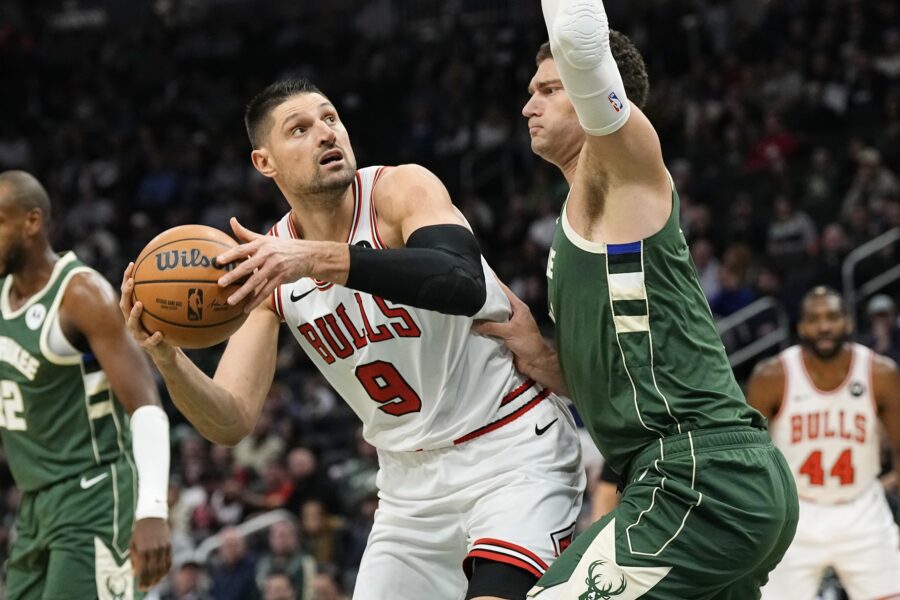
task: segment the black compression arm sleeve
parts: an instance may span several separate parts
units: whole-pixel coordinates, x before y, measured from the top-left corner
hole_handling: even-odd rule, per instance
[[[346,287],[372,294],[394,302],[447,314],[473,316],[483,307],[486,299],[486,287],[479,246],[473,234],[461,225],[434,225],[419,228],[410,235],[405,248],[380,250],[356,246],[350,246],[350,265]]]

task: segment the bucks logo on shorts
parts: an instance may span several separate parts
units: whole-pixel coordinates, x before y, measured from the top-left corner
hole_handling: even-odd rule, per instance
[[[114,600],[126,600],[126,596],[130,583],[124,575],[117,573],[106,577],[106,589],[110,596]]]
[[[625,575],[621,574],[617,587],[613,580],[608,577],[603,567],[607,563],[602,560],[597,560],[590,564],[588,568],[588,575],[585,581],[588,587],[586,591],[578,597],[578,600],[608,600],[623,593],[627,586]]]

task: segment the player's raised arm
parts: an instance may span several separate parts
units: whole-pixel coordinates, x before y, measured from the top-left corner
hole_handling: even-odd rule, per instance
[[[614,33],[619,56],[614,56],[609,22],[601,0],[543,0],[542,5],[552,56],[538,65],[538,71],[530,87],[532,97],[523,112],[529,120],[529,129],[545,127],[543,112],[557,86],[567,96],[587,137],[577,157],[556,157],[573,190],[569,201],[572,214],[604,215],[604,235],[610,242],[621,243],[648,237],[661,228],[671,211],[671,186],[665,170],[658,137],[650,122],[629,95],[617,60],[635,62],[633,70],[645,77],[643,60],[624,35]]]
[[[783,366],[778,356],[761,361],[755,368],[748,382],[747,397],[748,403],[760,412],[768,419],[773,418],[778,412],[782,403],[785,386],[785,376]]]
[[[127,321],[127,327],[133,336],[148,353],[161,374],[174,403],[204,437],[218,444],[234,445],[251,432],[257,420],[274,377],[277,348],[277,337],[280,321],[267,303],[253,311],[239,330],[230,338],[214,378],[207,377],[181,350],[166,343],[160,332],[149,334],[140,323],[141,303],[132,304],[131,297],[134,284],[131,274],[134,264],[130,264],[124,273],[119,306]]]
[[[885,356],[875,356],[873,363],[873,383],[875,398],[879,414],[891,443],[893,455],[893,473],[886,476],[882,480],[886,488],[896,490],[900,489],[900,370],[895,362]]]
[[[135,571],[140,587],[146,590],[167,574],[171,565],[170,535],[168,525],[169,421],[161,406],[150,368],[140,350],[124,329],[113,289],[99,274],[88,272],[76,276],[66,290],[60,313],[60,321],[68,339],[88,345],[107,377],[115,397],[131,415],[132,446],[138,477],[138,494],[135,512],[135,525],[131,543]]]

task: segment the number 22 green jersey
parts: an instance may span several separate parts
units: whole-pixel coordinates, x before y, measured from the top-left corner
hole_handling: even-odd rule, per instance
[[[765,418],[748,406],[735,380],[678,222],[679,198],[673,188],[672,214],[661,231],[642,241],[629,244],[602,244],[583,239],[568,224],[565,207],[558,222],[547,268],[550,313],[556,325],[558,350],[563,373],[571,396],[594,441],[614,470],[623,473],[631,460],[644,446],[660,438],[705,428],[745,425],[764,429]]]
[[[9,301],[12,277],[0,278],[0,436],[13,477],[21,491],[33,491],[81,474],[98,465],[114,462],[123,455],[128,455],[130,440],[126,414],[120,404],[114,399],[105,374],[91,354],[84,354],[71,347],[60,353],[58,329],[58,312],[66,287],[74,276],[90,270],[70,252],[60,258],[44,288],[13,311]]]

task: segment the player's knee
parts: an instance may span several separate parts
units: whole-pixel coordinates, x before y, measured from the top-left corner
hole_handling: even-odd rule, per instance
[[[575,68],[584,70],[597,68],[610,53],[609,40],[609,24],[604,10],[598,9],[596,0],[579,0],[574,2],[558,15],[554,23],[552,33],[554,56],[565,60]]]

